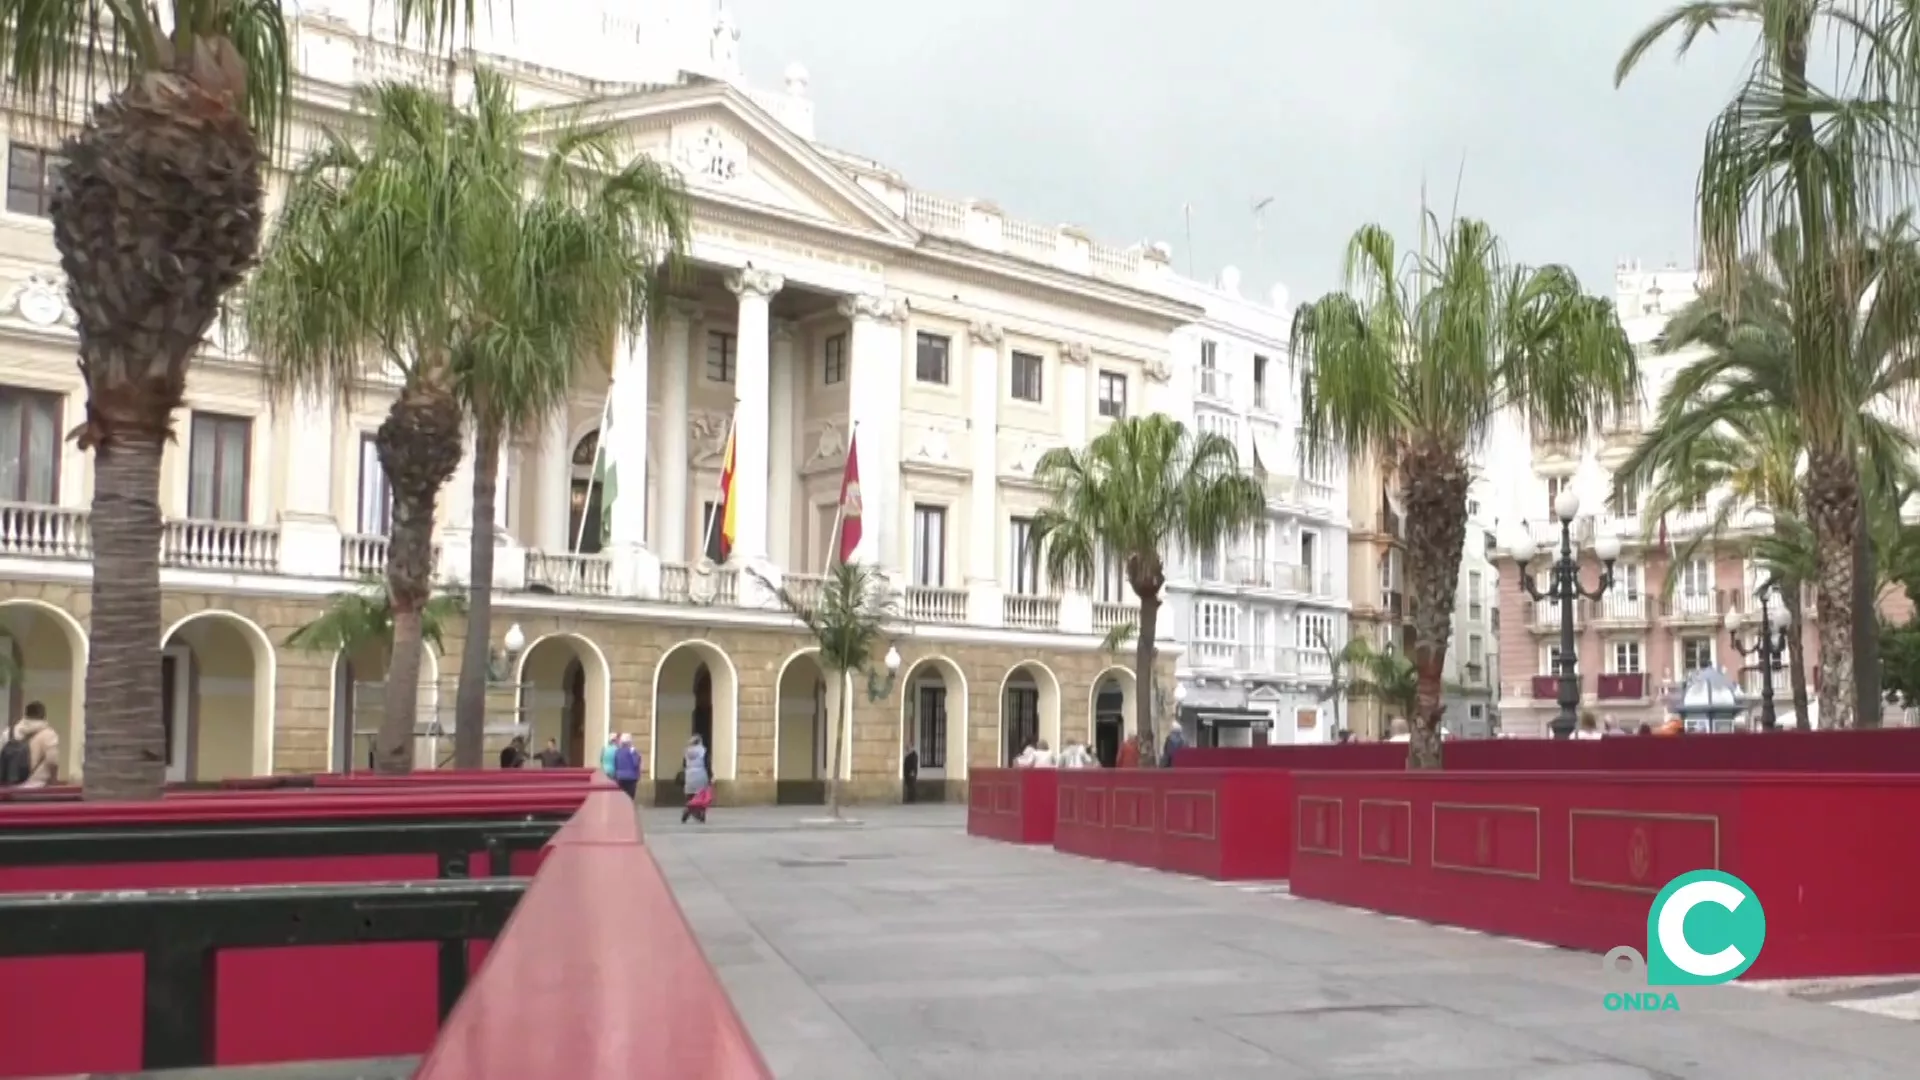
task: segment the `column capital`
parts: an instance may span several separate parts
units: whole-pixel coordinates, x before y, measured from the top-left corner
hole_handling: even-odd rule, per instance
[[[1060,348],[1061,359],[1065,362],[1083,366],[1087,364],[1091,357],[1091,347],[1084,342],[1068,341],[1061,343]]]
[[[857,294],[843,297],[837,304],[838,313],[845,318],[856,321],[871,320],[890,324],[903,322],[907,313],[904,303],[882,295],[866,294]]]
[[[789,319],[773,319],[771,323],[771,341],[777,345],[791,345],[797,342],[799,336],[796,322]]]
[[[747,267],[727,275],[725,284],[729,291],[743,298],[749,295],[761,298],[769,298],[781,290],[785,283],[784,277],[774,272]]]
[[[700,318],[705,313],[702,305],[695,301],[676,297],[667,299],[665,305],[665,317],[668,322],[690,323]]]
[[[1004,341],[1005,333],[1002,327],[989,321],[976,321],[969,323],[968,332],[970,340],[977,344],[992,346],[998,346]]]

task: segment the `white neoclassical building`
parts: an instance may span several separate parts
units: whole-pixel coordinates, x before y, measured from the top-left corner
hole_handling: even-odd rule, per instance
[[[695,732],[710,739],[723,795],[742,800],[815,797],[826,771],[826,731],[843,691],[823,677],[804,633],[743,570],[751,566],[805,591],[826,567],[845,459],[856,442],[866,516],[859,555],[880,565],[898,586],[902,617],[888,664],[854,681],[850,752],[840,767],[859,797],[897,798],[903,749],[919,748],[923,780],[943,792],[1032,739],[1094,739],[1097,713],[1124,712],[1134,676],[1099,646],[1106,630],[1132,618],[1124,593],[1089,594],[1032,572],[1030,520],[1043,501],[1034,466],[1049,447],[1079,445],[1121,416],[1180,406],[1188,363],[1173,364],[1173,331],[1202,321],[1201,304],[1179,296],[1162,249],[1108,246],[1071,227],[1026,222],[989,202],[933,195],[877,163],[816,143],[805,71],[792,67],[779,90],[749,86],[737,63],[738,28],[703,1],[649,4],[644,18],[608,1],[523,9],[514,36],[488,32],[453,65],[457,93],[480,64],[507,72],[528,109],[569,105],[682,171],[692,192],[696,273],[639,335],[588,359],[570,409],[514,439],[502,465],[495,656],[539,742],[553,738],[578,762],[615,731],[637,734],[650,776],[672,777],[679,748]],[[388,497],[371,441],[393,389],[378,371],[350,402],[269,402],[246,342],[223,327],[195,364],[163,475],[166,698],[173,775],[201,778],[352,766],[385,663],[379,648],[321,656],[287,646],[290,633],[385,566]],[[7,195],[0,227],[0,639],[20,663],[11,705],[40,699],[81,761],[90,566],[88,458],[62,439],[85,405],[46,212],[59,118],[8,116]],[[354,85],[379,78],[447,80],[447,64],[365,34],[365,8],[343,4],[299,19],[295,156],[348,117]],[[706,559],[727,432],[737,432],[738,534],[729,562]],[[444,495],[438,571],[452,586],[468,566],[470,487],[457,475]],[[458,625],[428,658],[427,715],[444,714],[460,651]],[[1295,567],[1298,539],[1285,522],[1313,517],[1307,506],[1276,515],[1267,562]],[[1330,538],[1301,598],[1318,597],[1342,547]],[[616,466],[616,498],[594,481],[597,457]]]
[[[1269,499],[1264,519],[1213,551],[1195,552],[1180,561],[1169,591],[1173,625],[1182,650],[1178,668],[1179,714],[1196,742],[1206,746],[1329,741],[1343,702],[1333,682],[1331,658],[1349,640],[1347,470],[1342,460],[1302,460],[1300,380],[1289,345],[1291,311],[1284,286],[1263,297],[1243,296],[1239,271],[1228,267],[1213,284],[1173,278],[1162,286],[1172,295],[1202,308],[1203,316],[1174,333],[1174,395],[1186,423],[1233,440],[1243,467],[1260,479]]]

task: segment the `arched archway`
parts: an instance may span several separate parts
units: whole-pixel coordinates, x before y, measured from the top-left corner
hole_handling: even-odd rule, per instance
[[[29,703],[39,701],[60,741],[60,782],[78,779],[84,760],[85,677],[88,639],[85,629],[69,613],[37,599],[0,600],[0,632],[12,669],[0,674],[16,676],[5,683],[7,721],[18,720]]]
[[[829,773],[829,736],[833,719],[838,715],[839,695],[830,685],[831,680],[818,661],[818,649],[802,649],[789,656],[780,669],[777,679],[774,761],[776,802],[783,804],[824,804]]]
[[[391,644],[385,641],[373,641],[336,654],[332,670],[332,710],[329,731],[329,770],[341,773],[371,769],[375,738],[384,715],[386,674],[391,657]],[[420,723],[437,717],[439,709],[439,657],[433,645],[423,642],[417,717]],[[418,746],[416,759],[431,767],[425,746]]]
[[[545,749],[550,739],[559,748],[569,768],[598,764],[600,750],[611,734],[611,682],[609,665],[602,650],[591,640],[573,633],[553,633],[536,638],[521,654],[515,676],[521,694],[524,722],[531,726],[530,753]]]
[[[902,675],[901,744],[898,756],[903,758],[909,736],[920,753],[919,793],[923,798],[948,796],[948,783],[966,780],[968,764],[969,687],[957,663],[938,655],[919,658],[906,667]]]
[[[603,503],[602,480],[595,475],[599,445],[599,432],[597,428],[588,432],[575,442],[570,459],[570,483],[568,539],[570,543],[578,539],[580,554],[598,554],[602,551],[603,522]]]
[[[646,768],[656,783],[656,801],[680,802],[679,790],[672,780],[682,769],[683,753],[690,736],[700,734],[708,747],[714,780],[734,780],[739,688],[737,671],[729,655],[709,640],[689,639],[666,650],[656,666]]]
[[[231,777],[268,775],[272,772],[277,658],[270,638],[254,621],[230,611],[209,610],[183,617],[162,635],[164,716],[169,780],[216,780]]]
[[[1115,665],[1096,675],[1091,684],[1089,703],[1091,747],[1103,766],[1111,768],[1116,766],[1120,747],[1135,710],[1137,680],[1131,668]]]
[[[1026,661],[1009,670],[1002,683],[1000,697],[1001,765],[1011,765],[1029,743],[1042,740],[1057,751],[1061,742],[1060,696],[1058,680],[1048,667],[1038,661]]]

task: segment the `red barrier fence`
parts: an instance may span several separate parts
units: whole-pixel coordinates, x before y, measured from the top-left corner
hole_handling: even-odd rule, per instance
[[[1264,880],[1284,878],[1288,872],[1292,772],[1272,769],[1204,770],[1059,770],[1054,846],[1058,851],[1223,880]]]
[[[365,772],[234,777],[214,783],[171,784],[164,793],[166,799],[228,797],[236,793],[290,793],[311,794],[317,791],[383,790],[398,787],[480,787],[489,789],[525,785],[576,785],[615,787],[598,769],[551,769],[416,770],[408,773],[388,774]],[[78,801],[82,790],[76,783],[49,787],[0,789],[0,803]]]
[[[1054,842],[1060,769],[1048,768],[989,768],[970,770],[968,778],[968,809],[967,830],[969,834],[1021,844],[1050,844]]]
[[[1621,944],[1645,951],[1648,908],[1661,886],[1684,872],[1717,867],[1744,880],[1757,894],[1767,917],[1766,945],[1748,974],[1752,978],[1832,977],[1920,972],[1920,934],[1915,933],[1910,899],[1920,890],[1920,854],[1897,825],[1920,816],[1920,777],[1786,774],[1472,773],[1467,772],[1293,772],[1294,800],[1292,894],[1601,953]]]
[[[1447,769],[1469,771],[1744,771],[1769,772],[1920,773],[1920,728],[1691,734],[1676,737],[1616,736],[1594,739],[1517,739],[1447,740],[1442,759]],[[1177,768],[1276,768],[1327,771],[1400,769],[1406,767],[1406,743],[1364,743],[1340,745],[1286,745],[1246,748],[1189,748],[1176,755]]]

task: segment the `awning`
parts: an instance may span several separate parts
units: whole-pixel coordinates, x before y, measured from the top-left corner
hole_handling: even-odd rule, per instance
[[[1279,450],[1276,437],[1271,433],[1256,426],[1252,432],[1254,463],[1255,467],[1272,474],[1281,475],[1288,471],[1285,467],[1285,458]]]
[[[1196,706],[1182,706],[1178,713],[1183,726],[1207,725],[1216,727],[1227,726],[1260,728],[1271,726],[1272,715],[1263,710],[1228,707]]]

